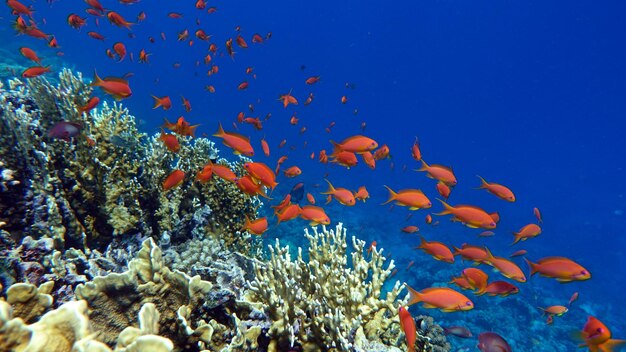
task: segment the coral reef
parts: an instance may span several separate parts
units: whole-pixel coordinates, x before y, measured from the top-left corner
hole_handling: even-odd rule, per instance
[[[402,341],[397,313],[400,303],[395,301],[403,288],[399,282],[382,298],[382,288],[394,267],[393,260],[384,268],[386,259],[379,250],[373,247],[368,260],[364,242],[353,237],[349,265],[347,256],[346,231],[340,223],[334,230],[327,230],[325,225],[320,232],[314,227],[312,235],[305,229],[305,235],[309,241],[308,262],[304,259],[302,249],[298,248],[298,257],[292,262],[288,247],[281,247],[279,241],[270,250],[271,258],[267,265],[256,265],[256,278],[250,285],[253,293],[251,298],[263,303],[272,321],[269,335],[271,339],[270,350],[285,350],[300,344],[305,351],[320,351],[330,348],[342,351],[365,350],[374,343],[390,347],[399,345]],[[418,343],[420,350],[428,350],[428,339],[420,336]]]
[[[178,153],[169,152],[156,135],[150,138],[138,131],[134,119],[122,105],[103,103],[88,114],[80,112],[79,107],[85,104],[93,93],[80,74],[74,75],[68,68],[60,71],[58,84],[54,84],[44,78],[34,78],[23,82],[18,79],[9,80],[7,87],[0,85],[0,129],[6,132],[0,136],[0,166],[1,170],[0,221],[16,241],[28,236],[37,239],[46,237],[53,238],[55,250],[63,250],[72,247],[83,250],[92,249],[104,250],[115,236],[139,234],[158,238],[165,233],[187,239],[194,238],[190,231],[197,228],[200,222],[205,231],[222,234],[234,234],[241,226],[245,215],[255,218],[255,206],[260,202],[240,192],[233,184],[219,180],[202,184],[193,183],[193,175],[209,161],[227,163],[218,159],[218,151],[212,142],[203,138],[180,137],[182,147]],[[57,122],[70,121],[80,125],[81,133],[70,141],[50,138],[47,133]],[[182,169],[188,176],[182,186],[165,193],[160,186],[163,178],[173,169]],[[254,246],[247,235],[230,236],[229,248],[245,252]],[[238,162],[231,165],[236,170],[242,170]],[[202,221],[197,220],[199,211],[203,217]]]

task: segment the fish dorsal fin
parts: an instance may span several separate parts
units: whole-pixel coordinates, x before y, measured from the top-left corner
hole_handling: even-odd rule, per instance
[[[128,85],[128,81],[124,79],[117,77],[107,77],[103,79],[103,81],[108,82],[115,82],[122,83]]]

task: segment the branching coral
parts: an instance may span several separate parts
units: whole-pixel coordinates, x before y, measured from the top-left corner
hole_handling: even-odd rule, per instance
[[[310,351],[334,348],[342,351],[363,350],[370,342],[378,342],[394,347],[399,341],[399,327],[397,313],[400,302],[395,301],[403,287],[399,282],[382,298],[382,287],[394,268],[393,260],[384,268],[386,259],[382,254],[382,250],[372,249],[370,259],[365,251],[365,242],[353,237],[349,264],[347,252],[346,231],[340,223],[334,230],[313,228],[313,235],[305,230],[305,235],[309,241],[308,262],[304,259],[301,248],[298,249],[298,257],[292,261],[288,247],[281,247],[279,241],[270,250],[271,258],[267,265],[256,265],[256,278],[250,284],[253,293],[252,298],[264,303],[273,323],[268,334],[272,340],[270,350],[283,350],[292,346],[297,342]]]

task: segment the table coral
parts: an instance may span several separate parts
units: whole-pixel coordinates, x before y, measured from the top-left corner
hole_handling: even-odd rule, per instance
[[[342,351],[365,350],[365,346],[375,342],[391,347],[401,343],[397,311],[401,302],[395,302],[403,287],[399,282],[383,297],[382,288],[394,268],[393,260],[385,267],[386,258],[382,254],[382,250],[372,249],[370,257],[365,251],[365,242],[352,237],[352,252],[347,255],[346,231],[340,223],[334,230],[327,230],[324,225],[321,232],[314,226],[312,235],[305,229],[305,235],[309,241],[308,261],[305,260],[300,247],[296,259],[292,261],[288,247],[281,247],[279,240],[270,250],[271,257],[267,265],[256,265],[256,278],[249,284],[253,293],[251,298],[264,303],[272,322],[269,335],[272,340],[269,350],[285,350],[299,344],[307,351],[321,351],[330,348]],[[424,346],[427,341],[420,340]]]

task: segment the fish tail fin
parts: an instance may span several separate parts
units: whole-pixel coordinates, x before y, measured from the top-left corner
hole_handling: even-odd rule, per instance
[[[479,175],[475,175],[481,180],[481,185],[475,189],[482,189],[486,188],[487,182],[486,180]]]
[[[447,215],[452,213],[452,210],[454,210],[454,207],[451,206],[444,201],[438,198],[436,199],[441,202],[444,207],[444,209],[443,211],[439,213],[435,213],[435,215]]]
[[[154,100],[153,110],[154,109],[155,109],[161,106],[162,106],[162,102],[160,98],[156,96],[152,95],[152,97]]]
[[[322,194],[334,194],[336,190],[330,182],[326,178],[325,180],[329,186],[328,190],[325,192],[320,193]]]
[[[530,270],[530,274],[531,276],[534,275],[537,271],[537,267],[538,265],[530,261],[529,259],[525,258],[524,258]]]
[[[225,132],[221,124],[221,122],[219,122],[218,125],[218,131],[212,136],[220,137],[224,135],[225,133]]]
[[[412,305],[416,303],[418,303],[422,301],[422,297],[421,293],[420,293],[409,286],[405,284],[409,292],[409,300],[407,304],[407,307]]]
[[[99,86],[101,85],[103,81],[102,80],[98,75],[96,70],[94,68],[94,78],[92,82],[91,81],[90,86]]]
[[[612,352],[616,350],[617,347],[618,349],[622,346],[626,345],[626,340],[610,339],[609,340],[599,345],[598,346],[600,351],[605,352]]]
[[[513,243],[512,241],[511,245],[514,245],[520,241],[522,237],[520,233],[512,232],[514,236],[515,237]]]
[[[200,124],[195,124],[197,125],[193,125],[189,127],[189,135],[194,138],[195,138],[195,131]]]
[[[422,166],[416,171],[426,171],[429,167],[429,166],[423,159],[421,160],[420,160],[422,164]]]
[[[392,190],[391,188],[386,185],[383,186],[389,191],[389,199],[385,202],[380,205],[384,205],[387,204],[396,199],[397,193]]]
[[[453,256],[456,256],[460,254],[461,249],[457,248],[459,247],[453,246],[452,245],[453,251]]]

